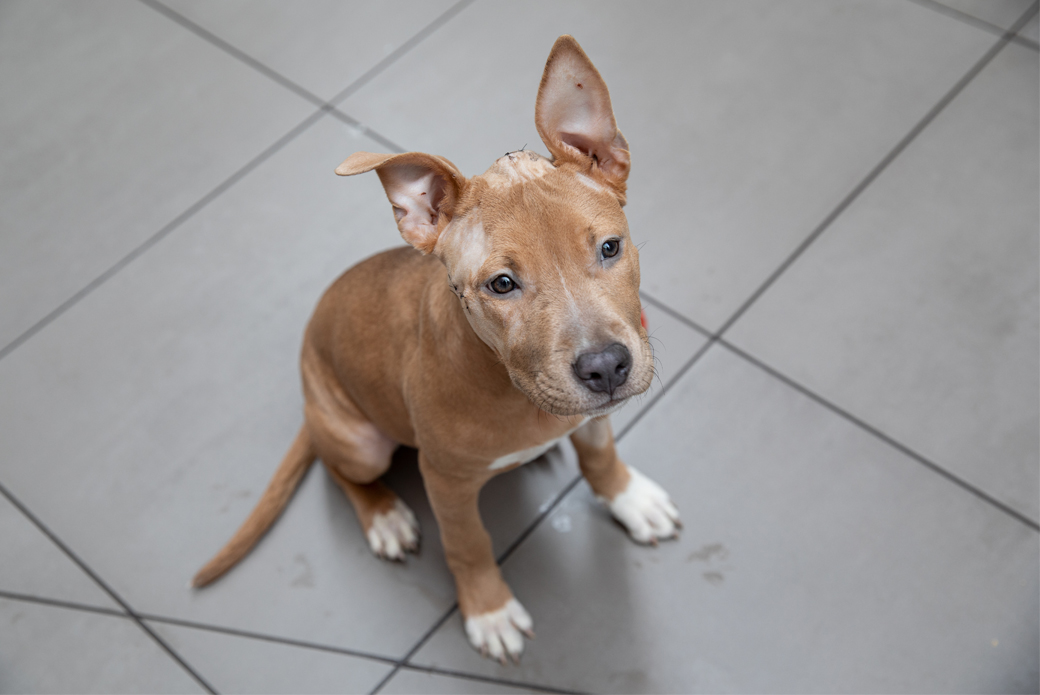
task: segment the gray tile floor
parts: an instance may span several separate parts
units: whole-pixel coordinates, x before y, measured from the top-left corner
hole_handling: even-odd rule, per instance
[[[0,423],[0,692],[1038,692],[1040,688],[1040,342],[1037,263],[1040,252],[1040,81],[1036,5],[1028,0],[703,2],[265,2],[6,0],[0,8]],[[687,523],[682,539],[654,550],[629,543],[579,479],[569,447],[491,482],[480,501],[507,579],[534,617],[538,633],[518,667],[484,661],[466,645],[434,523],[411,452],[401,452],[389,478],[427,530],[422,555],[398,566],[371,558],[348,504],[318,466],[311,470],[282,519],[242,565],[209,590],[190,593],[184,583],[247,514],[301,421],[296,357],[302,328],[319,294],[345,267],[399,241],[376,176],[339,180],[331,171],[351,151],[421,150],[444,155],[473,175],[506,150],[540,146],[533,125],[533,98],[548,49],[558,34],[573,33],[603,72],[634,156],[628,217],[642,248],[644,299],[662,371],[650,394],[614,417],[621,453],[668,487]]]

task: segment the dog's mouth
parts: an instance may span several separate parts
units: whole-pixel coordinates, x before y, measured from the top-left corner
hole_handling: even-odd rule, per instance
[[[604,404],[582,414],[587,417],[592,418],[600,417],[611,414],[617,411],[631,399],[634,395],[630,395],[622,397],[616,398],[611,398]]]
[[[559,360],[552,364],[532,365],[517,369],[507,367],[511,381],[540,410],[559,417],[600,417],[615,412],[634,397],[645,393],[651,385],[654,373],[652,357],[648,344],[639,343],[634,353],[609,349],[592,354],[592,364]],[[622,354],[623,359],[616,358],[611,352]],[[621,377],[611,379],[610,374],[617,374]]]
[[[531,383],[521,383],[520,379],[513,378],[514,385],[522,391],[534,405],[545,412],[562,417],[582,416],[592,418],[608,415],[618,410],[636,396],[644,392],[646,388],[623,388],[612,394],[599,394],[580,388],[562,388],[542,374],[537,374]]]

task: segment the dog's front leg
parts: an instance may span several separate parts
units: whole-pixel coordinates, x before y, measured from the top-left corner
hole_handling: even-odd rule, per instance
[[[623,463],[617,456],[612,430],[608,415],[590,421],[572,433],[571,438],[578,455],[580,469],[596,495],[607,504],[612,514],[627,530],[630,536],[639,543],[656,545],[658,540],[676,537],[681,526],[678,512],[668,495],[660,486],[633,468]]]
[[[523,651],[523,635],[533,637],[531,617],[516,599],[503,578],[493,555],[491,540],[480,518],[478,504],[479,491],[490,476],[465,476],[446,473],[420,451],[419,463],[430,503],[439,525],[446,558],[455,580],[459,604],[468,638],[473,647],[483,654],[504,663],[508,654],[515,662]]]

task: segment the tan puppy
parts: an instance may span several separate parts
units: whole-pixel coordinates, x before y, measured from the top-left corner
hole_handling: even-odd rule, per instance
[[[193,578],[194,587],[212,582],[246,554],[279,514],[311,462],[319,457],[353,504],[374,553],[397,561],[418,547],[419,533],[414,514],[378,479],[388,469],[394,449],[402,444],[419,449],[419,466],[441,533],[469,640],[479,651],[500,660],[519,657],[533,621],[503,581],[478,511],[478,492],[491,477],[538,457],[564,436],[571,435],[585,479],[637,542],[650,543],[677,535],[678,514],[664,490],[617,458],[608,413],[648,388],[654,371],[651,350],[640,317],[638,254],[622,211],[629,168],[628,144],[616,126],[605,82],[573,37],[561,36],[549,55],[536,100],[536,126],[553,160],[525,150],[505,155],[482,175],[467,180],[446,158],[420,153],[351,155],[335,172],[344,176],[377,170],[407,246],[381,253],[346,271],[323,296],[306,331],[302,352],[305,423],[258,505],[232,540]]]

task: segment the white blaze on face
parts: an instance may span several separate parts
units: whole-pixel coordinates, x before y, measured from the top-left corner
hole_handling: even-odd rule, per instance
[[[456,220],[447,228],[438,241],[435,251],[444,260],[453,283],[462,291],[464,285],[475,283],[478,271],[490,255],[490,244],[482,223],[479,208],[471,211],[464,218]]]
[[[478,337],[501,356],[504,348],[503,337],[496,335],[487,322],[479,294],[482,290],[480,271],[492,251],[490,241],[484,229],[479,208],[475,208],[462,219],[454,221],[444,232],[438,242],[435,252],[439,254],[447,267],[452,289],[459,298],[464,308],[467,320]]]

